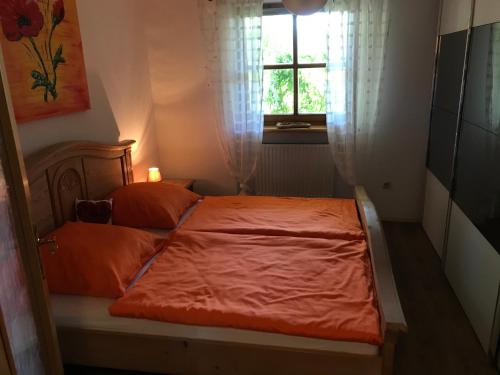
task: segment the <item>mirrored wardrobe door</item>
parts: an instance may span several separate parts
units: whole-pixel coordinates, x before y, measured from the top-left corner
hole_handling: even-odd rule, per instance
[[[458,139],[460,119],[462,110],[467,50],[473,13],[474,0],[442,0],[436,47],[435,71],[432,106],[430,112],[429,137],[427,161],[427,172],[426,193],[423,220],[423,226],[436,251],[445,264],[446,252],[447,232],[450,210],[450,193],[453,176],[455,151]]]

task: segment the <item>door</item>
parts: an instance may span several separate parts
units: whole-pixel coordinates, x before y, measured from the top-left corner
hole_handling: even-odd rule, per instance
[[[11,375],[12,375],[12,372],[10,368],[10,361],[9,361],[7,352],[6,347],[3,342],[3,340],[1,336],[0,337],[0,374]]]
[[[24,166],[17,138],[17,130],[13,118],[5,77],[2,57],[0,52],[0,257],[0,366],[1,374],[24,375],[61,375],[63,371],[54,327],[48,305],[46,282],[43,277],[37,245],[32,228],[28,202],[28,191]]]

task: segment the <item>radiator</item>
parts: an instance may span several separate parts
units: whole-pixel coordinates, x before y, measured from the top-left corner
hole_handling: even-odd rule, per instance
[[[257,170],[255,181],[255,188],[257,195],[290,196],[317,197],[332,197],[334,190],[335,169],[329,146],[321,144],[264,144]]]

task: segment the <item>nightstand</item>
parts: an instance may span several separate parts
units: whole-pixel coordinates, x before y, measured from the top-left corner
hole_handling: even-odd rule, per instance
[[[193,179],[181,179],[167,178],[162,180],[163,183],[168,183],[178,185],[183,187],[189,190],[193,191],[193,188],[195,180]]]

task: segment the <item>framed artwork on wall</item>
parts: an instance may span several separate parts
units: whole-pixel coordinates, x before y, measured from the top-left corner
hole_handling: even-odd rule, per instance
[[[0,40],[17,123],[22,123],[90,109],[90,103],[77,10],[75,0],[0,0],[0,17],[1,25]]]

